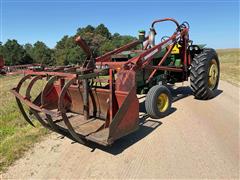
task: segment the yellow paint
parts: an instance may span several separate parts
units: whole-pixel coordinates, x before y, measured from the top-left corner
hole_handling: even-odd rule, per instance
[[[169,105],[169,99],[167,94],[163,93],[161,93],[158,97],[157,102],[157,106],[160,112],[165,112],[167,109]]]
[[[218,72],[219,74],[218,70],[217,63],[215,59],[212,59],[210,63],[210,65],[208,77],[208,86],[211,90],[215,88],[217,82],[218,76]]]
[[[171,54],[179,54],[180,53],[179,48],[180,47],[182,47],[178,44],[176,44],[173,48],[171,52]]]

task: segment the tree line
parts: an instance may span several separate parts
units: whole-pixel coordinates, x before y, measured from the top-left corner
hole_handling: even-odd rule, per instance
[[[107,27],[103,24],[101,24],[96,27],[89,25],[82,28],[78,28],[76,34],[72,36],[64,35],[60,41],[58,41],[55,47],[51,49],[44,42],[38,41],[33,44],[28,43],[23,45],[19,44],[16,39],[8,40],[4,43],[0,42],[0,56],[4,56],[3,57],[5,61],[5,65],[15,65],[36,63],[48,65],[62,65],[77,64],[81,64],[86,57],[83,51],[75,42],[75,37],[79,35],[84,38],[87,43],[95,56],[98,56],[128,43],[134,40],[135,38],[131,36],[125,35],[121,35],[118,33],[111,34]]]

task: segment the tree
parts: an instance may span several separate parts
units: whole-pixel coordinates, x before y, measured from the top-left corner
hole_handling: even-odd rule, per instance
[[[77,31],[78,36],[79,35],[87,33],[94,33],[95,29],[93,26],[89,25],[83,28],[78,28]]]
[[[112,36],[108,29],[104,24],[100,24],[95,28],[91,26],[90,25],[84,28],[78,28],[76,36],[77,35],[79,35],[86,41],[90,48],[93,52],[94,56],[99,56],[107,52],[124,45],[134,40],[135,38],[131,36],[122,36],[118,33],[114,33]]]
[[[32,57],[28,54],[25,52],[22,58],[19,62],[19,64],[32,64],[34,62]]]
[[[98,56],[102,54],[101,53],[100,47],[111,38],[111,34],[107,28],[102,24],[101,24],[94,28],[93,26],[89,25],[83,28],[78,28],[76,35],[76,36],[80,35],[86,42],[90,48],[93,53],[94,56]]]
[[[18,44],[17,40],[13,39],[14,40],[7,40],[7,42],[3,45],[2,52],[3,56],[5,60],[5,64],[8,65],[13,65],[20,64],[24,63],[24,59],[23,59],[25,51],[24,51],[23,47],[19,44]]]
[[[17,40],[9,40],[4,44],[0,43],[0,55],[3,55],[7,65],[23,64],[38,63],[49,65],[61,65],[76,64],[80,64],[86,59],[86,55],[81,48],[75,42],[76,36],[80,35],[86,42],[90,48],[93,53],[94,57],[99,56],[107,52],[124,45],[134,40],[135,38],[131,36],[123,36],[118,33],[111,34],[107,27],[103,24],[99,24],[96,28],[90,25],[83,27],[77,29],[76,35],[72,36],[65,35],[60,41],[58,41],[54,49],[51,49],[44,44],[43,42],[39,41],[32,45],[33,44],[28,43],[22,46],[23,45],[18,44]]]
[[[124,35],[126,36],[116,35],[118,36],[114,36],[112,39],[113,46],[117,48],[122,46],[134,40],[135,40],[137,39],[131,36],[128,36]]]
[[[33,46],[32,50],[32,54],[31,55],[34,60],[34,62],[47,65],[53,65],[55,64],[52,57],[52,50],[46,46],[43,42],[39,41],[37,41]]]
[[[34,63],[34,60],[32,56],[33,52],[33,46],[29,43],[25,44],[23,47],[24,49],[23,62],[20,62],[20,64],[29,64]]]
[[[23,46],[23,47],[27,54],[29,54],[31,57],[33,53],[33,48],[32,44],[28,43]]]
[[[72,37],[64,36],[57,44],[54,50],[54,58],[57,65],[61,65],[76,64],[81,64],[82,62],[86,57],[86,56],[79,46],[75,43],[73,35]]]
[[[107,26],[106,28],[104,24],[101,24],[97,26],[95,30],[95,33],[100,35],[108,39],[112,38],[111,37],[111,34],[108,29]]]
[[[101,54],[101,55],[113,50],[117,47],[115,46],[114,45],[112,41],[107,41],[105,42],[100,46],[99,50],[99,54]]]

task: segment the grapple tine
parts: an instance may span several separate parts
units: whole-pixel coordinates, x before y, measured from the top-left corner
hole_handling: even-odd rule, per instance
[[[31,79],[32,76],[30,74],[25,76],[19,81],[19,82],[16,88],[15,88],[18,93],[19,93],[20,89],[22,85],[27,79]]]
[[[55,124],[53,120],[51,115],[47,114],[46,113],[46,118],[52,130],[63,135],[68,136],[70,136],[66,133],[68,133],[67,129],[64,128]]]
[[[36,110],[32,109],[31,110],[32,112],[39,122],[45,127],[50,130],[53,130],[50,125],[43,120],[43,119]]]
[[[24,117],[24,118],[28,123],[34,127],[35,127],[35,126],[30,119],[25,111],[21,102],[17,97],[16,100],[16,101],[19,108],[21,112]]]
[[[50,78],[44,88],[41,95],[41,105],[44,106],[46,102],[45,101],[45,96],[50,90],[54,83],[54,82],[58,80],[58,77],[56,76],[54,76]],[[45,113],[46,117],[46,119],[48,123],[52,130],[56,131],[57,132],[62,133],[62,131],[63,129],[59,127],[61,126],[56,125],[53,120],[51,115]]]
[[[39,76],[35,76],[31,81],[28,86],[26,90],[26,98],[30,100],[31,100],[31,93],[30,93],[34,84],[39,80],[40,80],[44,77],[41,75],[37,75]],[[31,108],[30,109],[30,110],[39,122],[41,124],[45,127],[51,130],[52,130],[52,129],[47,122],[44,121],[37,111]]]
[[[20,111],[22,114],[24,118],[28,123],[34,127],[36,126],[32,123],[32,122],[30,118],[28,116],[24,108],[23,107],[23,106],[20,100],[16,97],[16,101]],[[19,82],[16,88],[15,89],[15,90],[18,94],[20,90],[22,85],[26,80],[31,78],[31,75],[27,75],[23,77]]]
[[[67,92],[69,87],[76,81],[76,78],[73,78],[67,82],[64,86],[61,92],[58,103],[58,108],[61,113],[63,119],[65,124],[67,127],[69,132],[73,137],[76,141],[82,144],[84,144],[84,141],[82,139],[75,131],[69,120],[68,116],[66,114],[66,109],[64,105],[64,98]]]
[[[36,81],[41,79],[44,77],[40,75],[38,76],[36,76],[33,78],[32,79],[28,86],[26,90],[26,94],[25,94],[27,99],[29,99],[30,101],[31,97],[31,91],[33,86],[36,82]]]

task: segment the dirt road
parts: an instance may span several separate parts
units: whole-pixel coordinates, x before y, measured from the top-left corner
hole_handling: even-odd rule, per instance
[[[142,123],[139,131],[118,141],[111,147],[106,148],[96,147],[89,147],[78,144],[66,138],[62,138],[58,135],[53,133],[43,141],[35,145],[35,147],[27,153],[25,157],[17,161],[6,173],[2,175],[2,179],[9,178],[39,178],[43,179],[52,178],[122,178],[238,178],[239,174],[239,90],[240,89],[226,82],[221,81],[218,93],[214,99],[207,101],[199,101],[194,99],[189,88],[185,87],[179,88],[173,91],[175,95],[172,112],[168,117],[158,120],[154,120],[147,118],[145,114],[141,112],[140,116]],[[139,110],[144,111],[144,107],[142,102]]]

